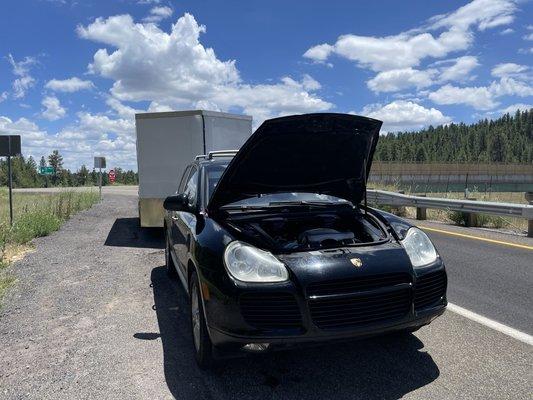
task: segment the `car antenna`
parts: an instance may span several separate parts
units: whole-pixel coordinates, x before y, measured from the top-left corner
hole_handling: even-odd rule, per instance
[[[364,176],[364,201],[365,215],[367,215],[367,161],[365,156],[364,161],[364,172],[363,170]]]

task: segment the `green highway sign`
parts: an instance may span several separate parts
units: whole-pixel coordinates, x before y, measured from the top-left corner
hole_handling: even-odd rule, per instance
[[[53,175],[55,172],[54,168],[49,166],[44,166],[46,167],[39,167],[39,173],[43,175]]]

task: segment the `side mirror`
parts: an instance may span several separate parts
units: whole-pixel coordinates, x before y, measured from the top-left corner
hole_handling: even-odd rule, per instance
[[[188,203],[187,198],[184,194],[178,194],[180,195],[170,196],[166,198],[163,204],[164,209],[170,211],[179,211],[190,212],[190,208]]]

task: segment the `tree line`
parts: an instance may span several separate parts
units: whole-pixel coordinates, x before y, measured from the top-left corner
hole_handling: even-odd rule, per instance
[[[374,158],[378,161],[405,162],[481,163],[533,163],[533,109],[518,111],[512,116],[507,114],[495,120],[485,119],[473,124],[467,125],[463,123],[457,124],[441,125],[436,127],[430,126],[426,129],[415,132],[390,133],[380,137]],[[84,164],[76,172],[63,168],[63,158],[57,149],[46,158],[42,156],[38,164],[31,156],[27,158],[21,156],[11,158],[14,187],[87,186],[98,185],[98,173],[95,169],[89,170]],[[128,185],[138,184],[138,174],[131,170],[115,168],[116,183]],[[0,186],[7,186],[7,160],[0,159]],[[54,175],[39,175],[39,167],[51,166],[54,170]],[[102,181],[103,185],[109,185],[108,172],[103,172]]]
[[[436,127],[430,126],[426,129],[415,132],[390,133],[384,136],[380,137],[374,158],[375,160],[397,162],[431,162],[454,163],[533,163],[533,108],[525,111],[517,111],[513,116],[506,114],[500,118],[493,120],[485,119],[473,124],[467,125],[463,123],[457,124],[441,125]]]
[[[94,169],[90,170],[83,164],[75,173],[69,169],[63,168],[63,158],[58,150],[54,150],[46,159],[43,155],[38,163],[31,156],[26,158],[24,156],[12,157],[12,170],[13,186],[18,188],[47,187],[61,186],[65,187],[86,186],[98,185],[98,171]],[[116,178],[115,183],[127,185],[134,185],[138,184],[138,174],[131,170],[124,170],[121,168],[114,168]],[[0,186],[6,186],[8,179],[8,169],[7,160],[4,158],[0,160]],[[39,167],[53,167],[54,173],[50,175],[41,175],[39,172]],[[109,185],[109,177],[107,172],[102,172],[102,185]]]

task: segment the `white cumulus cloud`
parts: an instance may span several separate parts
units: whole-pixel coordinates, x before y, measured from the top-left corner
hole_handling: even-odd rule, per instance
[[[328,110],[333,105],[314,94],[321,84],[306,74],[299,80],[284,76],[279,82],[271,84],[249,84],[242,80],[234,60],[220,61],[213,49],[204,47],[200,41],[200,35],[207,30],[204,25],[199,25],[191,14],[185,14],[173,24],[169,33],[150,23],[135,23],[130,15],[113,16],[106,19],[98,17],[92,24],[77,27],[79,36],[108,46],[97,51],[89,68],[89,72],[114,80],[111,92],[113,97],[121,101],[149,101],[159,109],[192,107],[209,104],[210,108],[224,111],[238,109],[251,114],[260,121],[264,118],[284,114]]]
[[[395,35],[381,37],[365,36],[353,34],[340,35],[334,44],[324,43],[311,47],[304,53],[304,57],[317,61],[324,62],[333,54],[355,62],[361,67],[370,69],[377,72],[418,66],[425,58],[442,58],[452,52],[468,49],[473,43],[475,29],[482,31],[499,26],[506,25],[512,22],[517,8],[514,0],[476,0],[448,14],[433,17],[426,26]]]
[[[90,89],[95,86],[93,84],[90,80],[83,80],[77,77],[73,77],[63,80],[53,79],[49,81],[45,84],[45,88],[55,91],[62,92],[69,92],[69,93]]]
[[[41,132],[36,124],[26,118],[23,117],[15,121],[12,120],[6,116],[0,116],[0,131],[10,134],[17,135],[34,135],[32,136],[26,136],[29,138],[44,138],[43,132]]]
[[[512,76],[517,77],[526,77],[526,73],[530,70],[530,67],[524,65],[520,65],[515,63],[502,63],[497,65],[491,70],[491,74],[495,77],[499,78]]]
[[[471,106],[479,110],[486,110],[494,108],[499,105],[498,97],[509,96],[527,97],[533,95],[533,87],[526,82],[508,76],[504,76],[498,81],[493,81],[489,86],[469,87],[459,87],[448,84],[436,90],[428,95],[429,99],[438,104],[463,104]]]
[[[516,1],[512,0],[474,0],[451,13],[433,17],[431,20],[433,28],[452,28],[465,30],[474,26],[483,31],[487,29],[510,24],[514,19],[514,15],[517,10]]]
[[[380,72],[374,77],[367,81],[367,86],[373,91],[377,93],[382,92],[394,92],[413,87],[417,89],[425,88],[439,83],[443,83],[449,81],[463,81],[469,79],[471,71],[479,65],[476,57],[472,56],[465,56],[454,59],[442,61],[434,63],[432,67],[424,70],[416,69],[411,67],[391,70]]]
[[[443,67],[440,71],[439,82],[454,81],[462,81],[466,80],[470,78],[470,74],[475,68],[479,66],[478,62],[477,57],[471,56],[465,56],[452,60],[452,64]]]
[[[507,113],[512,114],[516,113],[517,110],[523,111],[530,110],[533,108],[533,104],[517,103],[506,107],[500,110],[499,109],[500,113]]]
[[[171,7],[165,6],[156,6],[151,9],[149,15],[143,19],[143,21],[148,22],[152,22],[156,23],[161,21],[169,17],[173,14],[173,10]]]
[[[411,101],[397,100],[387,104],[371,104],[364,107],[360,114],[383,121],[382,132],[390,132],[407,131],[421,129],[430,125],[437,125],[450,123],[452,120],[450,117],[443,115],[441,111],[434,108],[428,108]]]
[[[448,84],[429,94],[429,99],[438,104],[443,104],[447,105],[454,104],[464,104],[469,105],[477,109],[484,110],[494,108],[497,104],[494,100],[493,96],[488,87],[458,87]]]
[[[381,72],[367,82],[368,88],[375,92],[393,92],[412,87],[419,89],[433,85],[435,77],[438,71],[435,69],[419,70],[408,67],[409,68],[395,69]]]
[[[38,61],[33,57],[26,57],[20,61],[16,61],[12,55],[13,54],[8,54],[7,58],[12,68],[12,72],[17,78],[12,82],[13,94],[13,98],[23,98],[26,94],[27,91],[35,85],[36,81],[30,74],[31,67],[35,65]]]
[[[44,109],[41,114],[42,117],[48,120],[53,121],[63,118],[66,114],[66,108],[62,107],[58,98],[54,96],[45,96],[41,103],[43,105]]]
[[[325,61],[329,57],[331,53],[335,51],[335,47],[326,43],[322,44],[316,45],[307,50],[304,54],[304,57],[312,59],[316,61]]]

